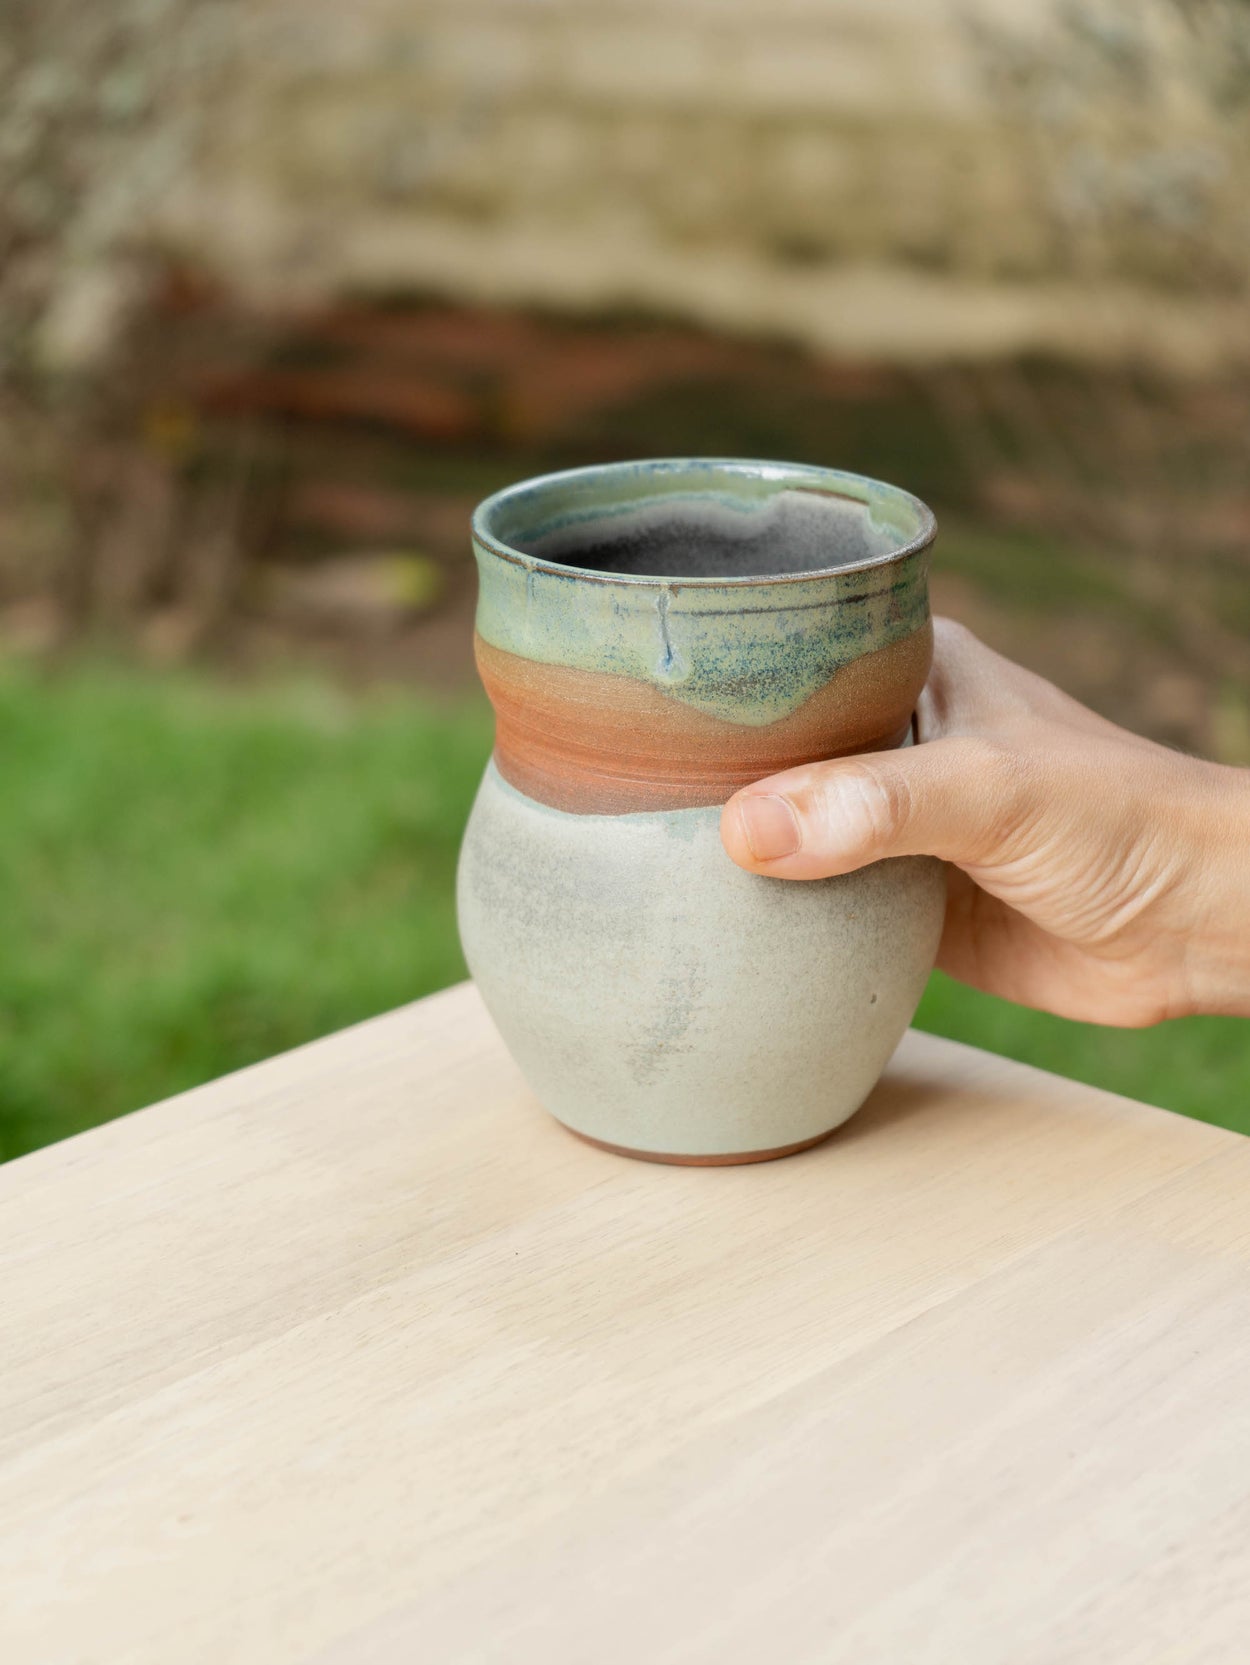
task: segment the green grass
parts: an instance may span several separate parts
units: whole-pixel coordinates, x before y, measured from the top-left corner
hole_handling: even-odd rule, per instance
[[[157,676],[96,665],[44,679],[0,667],[0,922],[0,1155],[9,1157],[443,986],[465,974],[455,933],[452,883],[459,835],[489,746],[490,722],[483,704],[446,710],[408,697],[349,701],[321,689],[231,690],[191,678]]]
[[[1146,1030],[1117,1030],[1071,1021],[1019,1007],[969,989],[939,974],[933,975],[916,1020],[919,1027],[1219,1125],[1250,1133],[1250,1022],[1243,1019],[1201,1017],[1178,1020]]]
[[[447,706],[406,694],[351,698],[316,687],[226,687],[206,679],[87,664],[45,678],[12,664],[0,670],[0,1156],[12,1156],[428,992],[464,974],[454,926],[452,886],[456,846],[489,743],[489,716],[480,701]],[[935,978],[921,1012],[924,1026],[1214,1121],[1250,1130],[1250,1026],[1229,1020],[1191,1020],[1146,1033],[1105,1031],[1021,1011]]]

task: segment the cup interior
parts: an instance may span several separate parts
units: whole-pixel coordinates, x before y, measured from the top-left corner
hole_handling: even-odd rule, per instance
[[[474,524],[479,539],[498,553],[580,573],[627,578],[714,582],[804,576],[874,565],[901,557],[932,540],[933,516],[922,502],[896,487],[839,471],[780,464],[677,458],[653,463],[613,464],[543,477],[500,492],[480,506]]]

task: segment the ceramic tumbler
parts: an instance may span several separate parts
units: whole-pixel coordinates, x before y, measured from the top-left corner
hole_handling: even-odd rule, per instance
[[[488,1009],[538,1100],[574,1133],[617,1152],[671,1162],[720,1165],[783,1156],[818,1142],[852,1114],[872,1088],[912,1017],[935,956],[945,900],[942,864],[927,858],[892,858],[846,876],[795,882],[747,873],[729,860],[719,838],[720,807],[740,787],[794,764],[904,745],[933,653],[927,579],[934,516],[905,490],[830,469],[767,462],[676,459],[587,467],[523,482],[486,499],[473,518],[479,580],[477,667],[496,713],[496,744],[467,827],[457,880],[460,927],[466,958]]]

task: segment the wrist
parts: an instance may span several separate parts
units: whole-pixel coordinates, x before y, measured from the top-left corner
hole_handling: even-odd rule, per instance
[[[1197,797],[1192,848],[1193,915],[1185,946],[1185,984],[1183,1008],[1186,1012],[1250,1016],[1250,770],[1202,764],[1201,787]]]

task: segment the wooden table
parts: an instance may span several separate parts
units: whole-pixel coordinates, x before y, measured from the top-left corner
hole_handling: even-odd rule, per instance
[[[913,1033],[867,1108],[823,1148],[767,1167],[693,1170],[644,1165],[593,1151],[547,1120],[527,1092],[467,985],[0,1169],[0,1400],[0,1657],[9,1665],[499,1661],[610,1665],[660,1662],[1188,1665],[1250,1660],[1250,1141]]]

